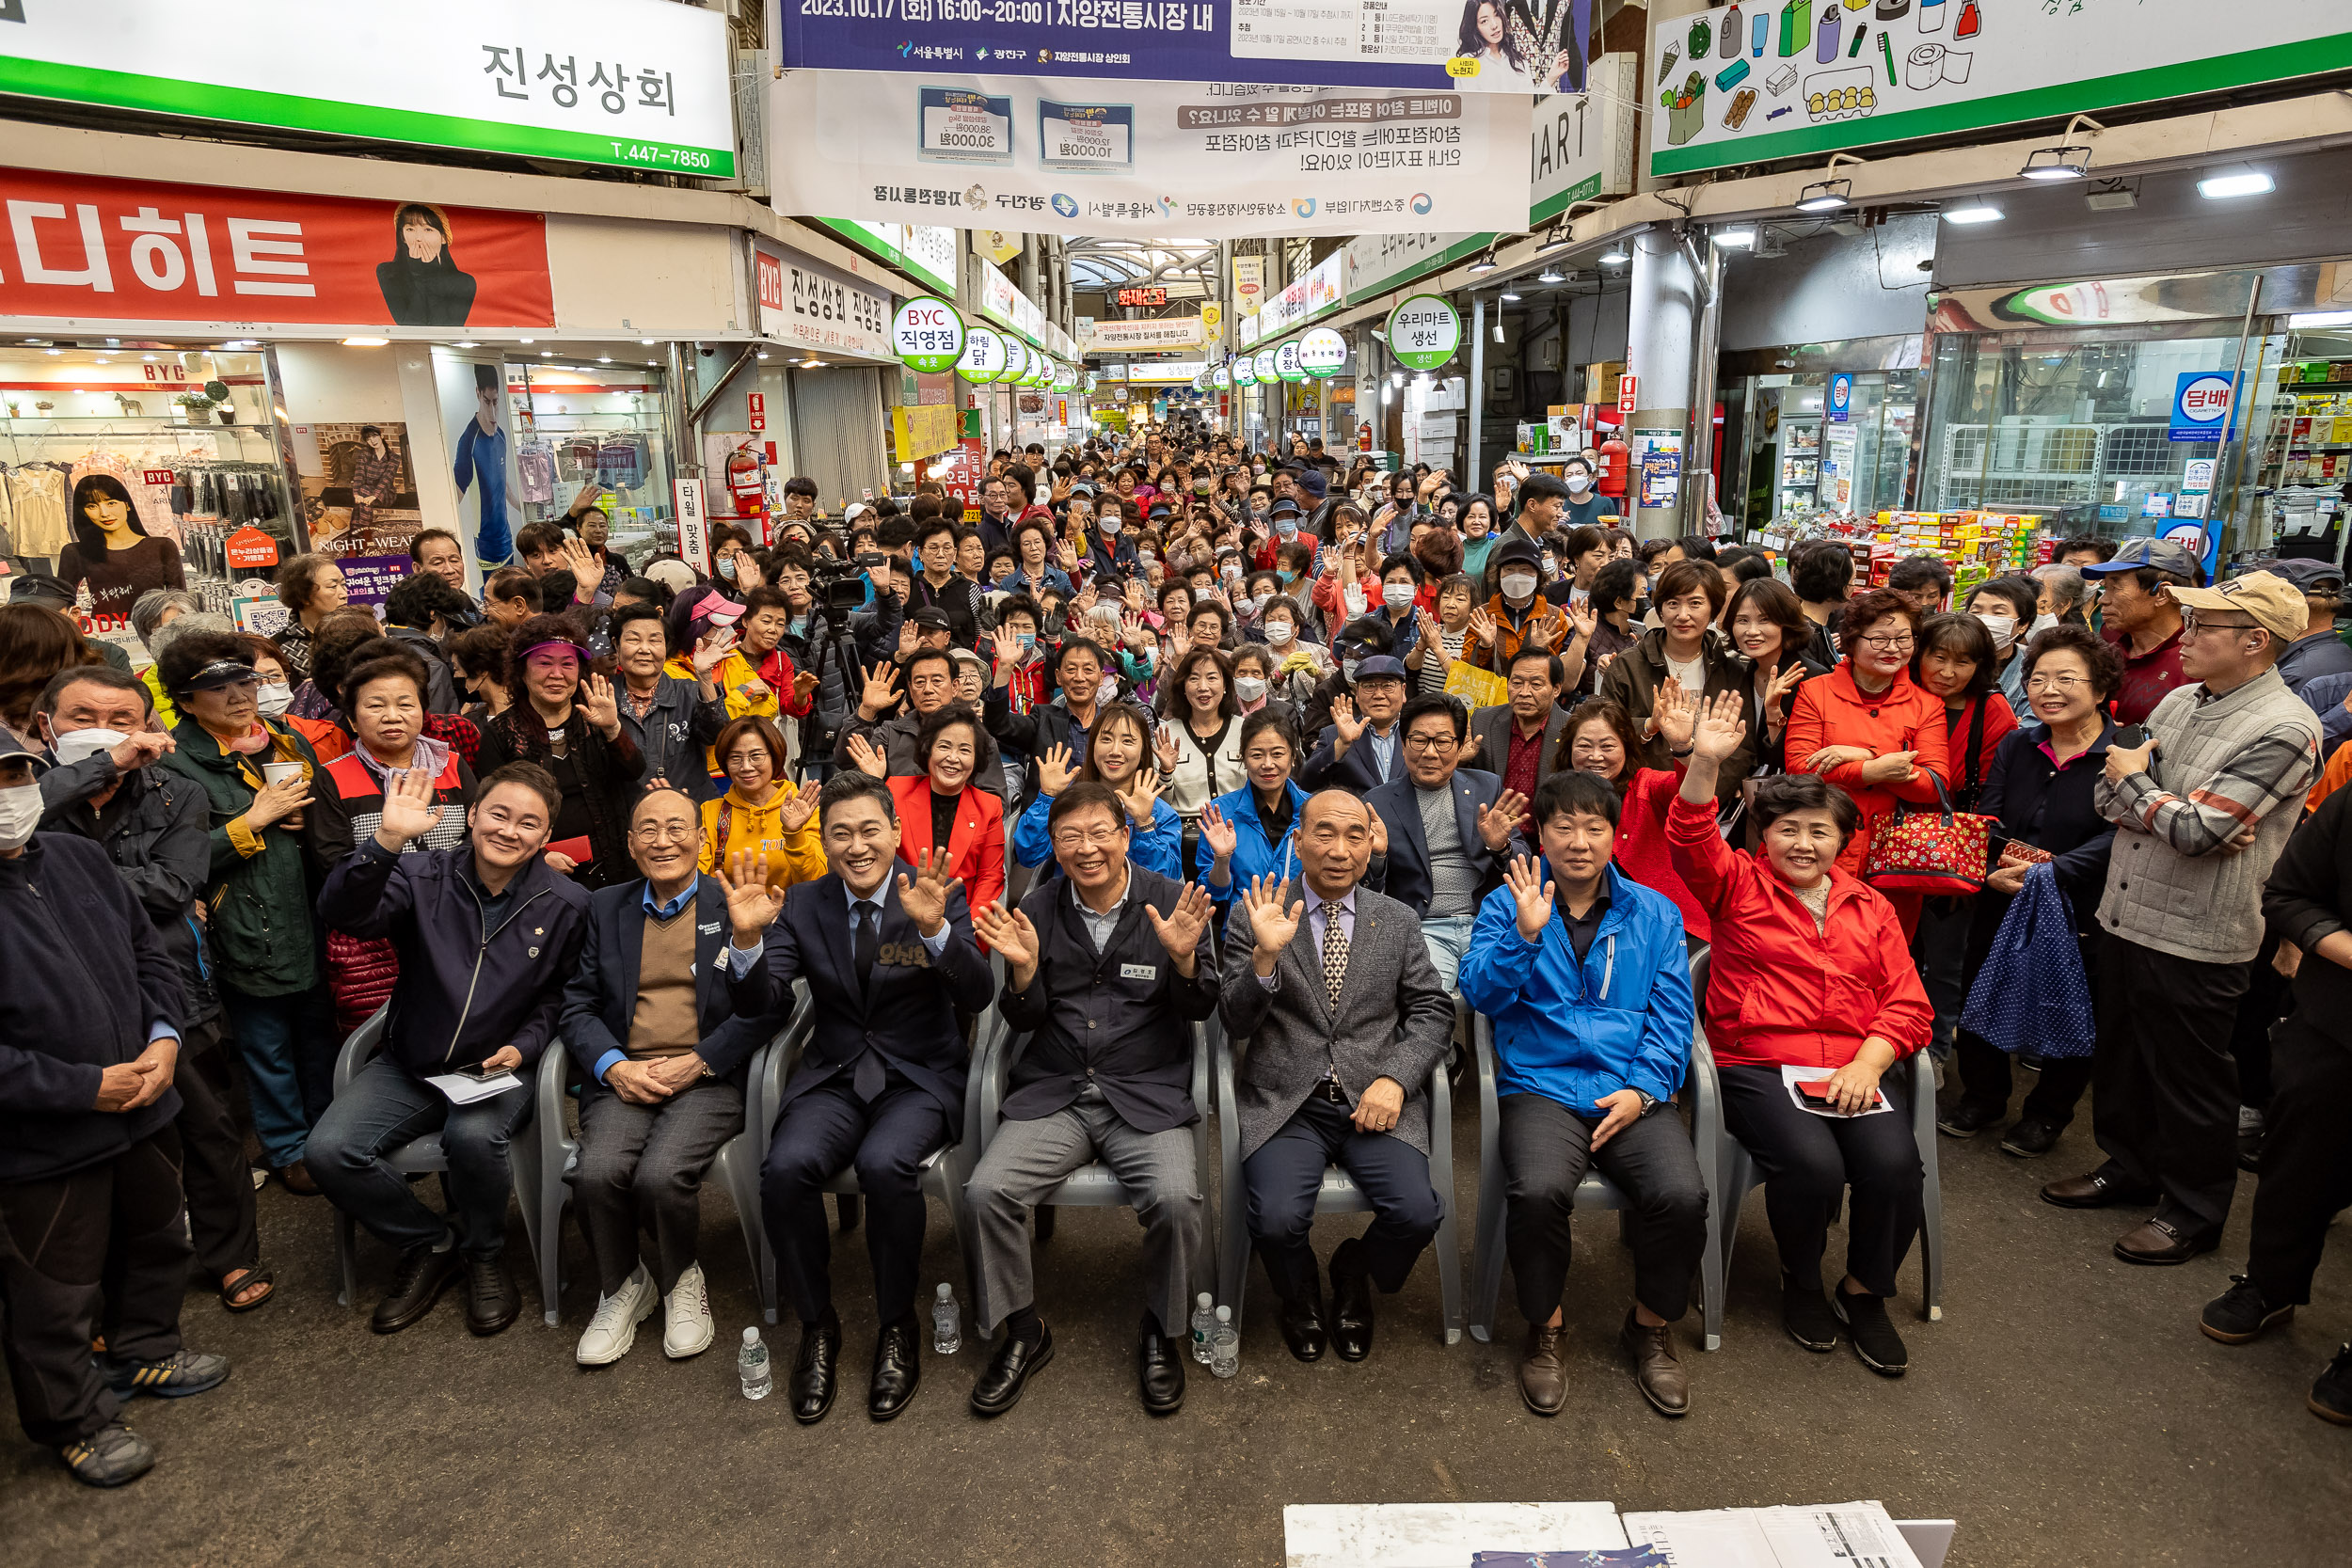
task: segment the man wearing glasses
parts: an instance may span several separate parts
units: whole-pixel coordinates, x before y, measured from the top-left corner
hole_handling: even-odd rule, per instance
[[[2111,708],[2118,724],[2143,724],[2167,693],[2193,678],[2184,673],[2181,604],[2176,591],[2194,587],[2204,578],[2199,560],[2185,545],[2175,541],[2145,537],[2124,540],[2109,560],[2078,567],[2101,591],[2103,634],[2123,655],[2125,673]]]
[[[2127,1263],[2178,1264],[2217,1246],[2236,1184],[2237,1072],[2231,1055],[2232,1028],[2263,940],[2262,887],[2287,839],[2318,761],[2319,721],[2277,674],[2279,653],[2306,631],[2305,595],[2282,578],[2264,571],[2213,588],[2168,587],[2184,616],[2178,642],[2186,685],[2166,696],[2148,719],[2149,744],[2110,747],[2093,803],[2118,828],[2102,903],[2093,1117],[2097,1142],[2109,1158],[2097,1170],[2044,1187],[2044,1200],[2067,1208],[2154,1204],[2154,1215],[2116,1241],[2114,1253]]]
[[[1427,694],[1406,704],[1402,716],[1404,775],[1369,792],[1363,800],[1386,829],[1374,845],[1365,885],[1401,903],[1416,916],[1431,960],[1447,990],[1453,990],[1481,900],[1499,886],[1512,855],[1531,852],[1518,832],[1529,801],[1488,770],[1459,768],[1468,737],[1468,720],[1456,699]]]

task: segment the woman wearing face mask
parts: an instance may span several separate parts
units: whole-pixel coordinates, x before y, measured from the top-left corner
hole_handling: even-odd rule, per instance
[[[1756,742],[1757,774],[1786,771],[1786,726],[1798,684],[1828,672],[1805,654],[1813,631],[1792,589],[1767,577],[1743,583],[1732,594],[1725,616],[1732,643],[1753,669],[1749,701],[1744,715]]]
[[[506,685],[507,657],[511,640],[505,628],[486,623],[458,634],[448,645],[448,653],[457,684],[475,700],[460,712],[481,728],[511,706],[515,697]]]
[[[1293,845],[1299,816],[1308,796],[1291,778],[1300,753],[1297,733],[1285,715],[1266,710],[1242,721],[1241,742],[1246,782],[1207,804],[1200,830],[1211,861],[1201,879],[1221,911],[1229,905],[1236,888],[1250,886],[1261,876],[1287,879],[1298,870]]]
[[[1723,577],[1711,562],[1690,561],[1668,565],[1659,576],[1653,604],[1661,624],[1616,657],[1599,679],[1597,690],[1626,707],[1645,739],[1643,764],[1659,769],[1671,767],[1671,751],[1657,722],[1657,694],[1671,677],[1682,690],[1710,699],[1724,692],[1746,693],[1753,679],[1746,664],[1714,625],[1726,598]],[[1739,755],[1722,782],[1726,800],[1737,798],[1740,782],[1755,766],[1752,749]]]
[[[1038,757],[1039,794],[1023,812],[1010,841],[1017,864],[1045,868],[1039,880],[1061,874],[1053,855],[1047,820],[1053,800],[1074,781],[1101,782],[1119,795],[1127,812],[1131,862],[1167,877],[1182,877],[1182,841],[1175,813],[1161,807],[1152,759],[1152,721],[1143,709],[1120,701],[1102,704],[1088,733],[1084,766],[1073,766],[1070,746],[1054,745]]]
[[[1908,1370],[1907,1352],[1885,1309],[1922,1218],[1924,1177],[1911,1124],[1907,1075],[1888,1070],[1929,1043],[1931,1013],[1897,912],[1887,899],[1843,870],[1851,841],[1865,829],[1862,815],[1845,792],[1815,774],[1786,774],[1761,781],[1753,804],[1764,848],[1751,856],[1725,846],[1716,817],[1721,770],[1748,748],[1738,692],[1710,702],[1695,725],[1688,771],[1667,819],[1671,859],[1710,920],[1712,956],[1705,1021],[1715,1053],[1728,1130],[1758,1164],[1781,1266],[1785,1328],[1804,1348],[1827,1354],[1843,1336],[1871,1370],[1891,1377]],[[1867,639],[1884,627],[1909,628],[1909,604],[1884,590],[1856,599],[1866,612],[1858,624],[1850,606],[1847,626]],[[1885,1100],[1893,1114],[1818,1116],[1797,1105],[1782,1068],[1801,1068],[1807,1081],[1825,1079],[1827,1107],[1851,1114]],[[1844,1202],[1849,1243],[1833,1307],[1823,1296],[1822,1266],[1831,1215]],[[1879,657],[1861,673],[1869,686],[1906,678]],[[1803,695],[1845,678],[1844,668],[1799,689]]]
[[[857,768],[886,780],[896,800],[900,830],[899,858],[919,867],[930,854],[944,848],[949,856],[949,876],[961,879],[969,908],[1001,900],[1007,882],[1007,840],[1003,802],[997,796],[971,785],[980,751],[980,719],[971,705],[954,701],[927,715],[917,732],[914,752],[924,771],[918,774],[888,777],[886,757],[871,741],[853,736],[849,745]],[[822,876],[827,868],[819,842],[812,876]],[[817,792],[809,789],[804,796],[813,804]]]
[[[1262,642],[1245,641],[1232,654],[1236,705],[1239,712],[1245,719],[1274,705],[1277,712],[1286,711],[1288,705],[1274,695],[1275,688],[1274,663],[1267,646]]]
[[[756,585],[756,565],[749,558],[754,544],[748,532],[731,524],[716,523],[710,529],[710,547],[713,552],[713,574],[721,585],[739,591]]]
[[[1460,570],[1474,579],[1482,579],[1488,556],[1496,542],[1496,506],[1492,499],[1483,493],[1466,497],[1457,520],[1457,528],[1462,539],[1463,562]]]
[[[617,884],[635,873],[627,850],[628,815],[640,788],[644,760],[620,722],[617,696],[610,681],[589,671],[586,650],[574,625],[565,617],[538,614],[520,624],[511,635],[508,685],[518,700],[486,725],[475,767],[485,777],[512,761],[531,761],[553,773],[562,794],[545,855],[550,866],[592,889]]]
[[[1595,475],[1591,464],[1582,457],[1569,457],[1563,466],[1562,478],[1569,492],[1569,499],[1559,519],[1561,526],[1570,528],[1605,526],[1622,521],[1621,509],[1616,501],[1597,492]]]
[[[276,644],[268,639],[250,634],[239,634],[239,640],[261,682],[257,694],[257,708],[261,717],[267,719],[282,718],[292,704],[294,689],[290,676],[278,654]]]
[[[1494,561],[1499,590],[1485,605],[1472,610],[1463,654],[1464,662],[1502,676],[1524,646],[1559,652],[1571,683],[1581,676],[1592,626],[1589,613],[1581,621],[1574,620],[1542,595],[1537,546],[1520,536],[1505,540]]]
[[[825,875],[826,863],[815,819],[817,788],[797,789],[780,774],[785,750],[781,734],[771,720],[755,717],[732,721],[720,734],[717,747],[729,785],[723,797],[702,802],[703,847],[701,870],[735,865],[737,854],[757,855],[771,887],[783,888]],[[858,744],[871,745],[852,736],[853,754]]]
[[[1303,708],[1320,685],[1334,673],[1338,664],[1323,643],[1300,636],[1300,612],[1295,601],[1288,597],[1277,597],[1261,611],[1261,629],[1275,665],[1275,692],[1295,711]]]
[[[159,675],[183,716],[172,734],[177,747],[154,765],[181,774],[203,788],[211,806],[212,868],[203,893],[216,982],[245,1062],[255,1131],[270,1168],[290,1190],[306,1196],[318,1191],[302,1161],[309,1130],[330,1101],[336,1036],[310,891],[323,874],[314,863],[302,824],[321,768],[307,740],[281,722],[258,714],[259,678],[238,636],[198,632],[174,641],[158,661]]]
[[[1197,877],[1201,867],[1200,829],[1201,812],[1211,799],[1239,786],[1244,776],[1238,711],[1230,659],[1215,646],[1197,643],[1169,665],[1160,685],[1154,752],[1162,799],[1179,818],[1185,878]]]
[[[1962,609],[1982,622],[1993,641],[1995,668],[1992,677],[2007,702],[2016,721],[2031,720],[2032,707],[2023,689],[2023,660],[2018,656],[2039,613],[2041,588],[2028,578],[2001,576],[1978,585],[1968,592]]]

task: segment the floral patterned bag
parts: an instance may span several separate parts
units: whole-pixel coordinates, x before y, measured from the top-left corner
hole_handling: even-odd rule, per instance
[[[1999,819],[1979,814],[1955,811],[1941,779],[1935,779],[1939,807],[1928,809],[1898,803],[1894,811],[1877,821],[1861,872],[1862,879],[1883,892],[1903,891],[1950,896],[1971,895],[1981,889],[1990,860],[1990,842]]]

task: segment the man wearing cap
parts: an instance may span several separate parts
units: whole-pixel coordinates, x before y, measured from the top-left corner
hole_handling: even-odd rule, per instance
[[[1566,648],[1573,637],[1565,614],[1540,593],[1542,553],[1536,544],[1515,531],[1507,533],[1493,552],[1488,567],[1499,587],[1482,609],[1472,612],[1461,661],[1505,676],[1522,651],[1549,652]],[[1571,685],[1581,672],[1581,657],[1567,681]]]
[[[2294,826],[2318,761],[2319,722],[2277,674],[2278,655],[2306,631],[2305,596],[2281,577],[2261,571],[2211,589],[2166,585],[2184,620],[2177,637],[2185,685],[2166,696],[2148,718],[2149,745],[2109,748],[2094,804],[2118,828],[2102,903],[2093,1117],[2097,1142],[2109,1158],[2097,1170],[2044,1187],[2045,1201],[2075,1209],[2154,1203],[2155,1214],[2114,1243],[2120,1259],[2141,1264],[2178,1264],[2217,1245],[2236,1183],[2237,1075],[2230,1055],[2233,1022],[2263,941],[2262,887]]]
[[[2352,675],[2352,648],[2339,637],[2337,616],[2344,605],[2344,569],[2327,560],[2289,559],[2273,562],[2265,570],[2282,578],[2303,594],[2309,615],[2308,631],[2280,653],[2276,667],[2290,689],[2301,696],[2318,677]]]
[[[1330,721],[1320,730],[1317,746],[1298,770],[1299,784],[1308,789],[1341,788],[1360,798],[1383,784],[1406,776],[1399,717],[1405,705],[1408,675],[1403,661],[1387,653],[1346,658],[1343,648],[1343,670],[1351,692],[1330,700]],[[1385,837],[1375,847],[1385,851]]]
[[[2166,693],[2184,684],[2181,609],[2175,591],[2202,582],[2202,570],[2196,557],[2184,544],[2170,540],[2142,538],[2124,541],[2109,561],[2082,565],[2079,569],[2102,589],[2103,634],[2123,657],[2124,675],[2111,708],[2118,724],[2143,724]]]
[[[915,648],[947,650],[953,639],[952,620],[947,611],[933,606],[926,606],[912,610],[905,617],[906,623],[915,629]]]

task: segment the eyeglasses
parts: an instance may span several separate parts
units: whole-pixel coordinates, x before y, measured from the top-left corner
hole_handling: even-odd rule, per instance
[[[1406,749],[1431,752],[1438,752],[1456,746],[1454,738],[1449,734],[1413,734],[1406,736],[1404,742]]]
[[[1101,848],[1114,846],[1124,833],[1124,829],[1098,829],[1089,830],[1063,830],[1052,833],[1052,842],[1057,849],[1073,851],[1088,847]]]
[[[2201,619],[2195,610],[2183,610],[2183,631],[2185,636],[2196,636],[2201,631],[2231,631],[2241,632],[2265,630],[2259,624],[2251,622],[2215,622]]]
[[[698,829],[693,823],[643,823],[629,828],[629,835],[648,844],[668,842],[690,843],[695,838]]]
[[[2087,680],[2070,675],[2050,675],[2035,674],[2026,681],[2025,688],[2029,693],[2045,691],[2067,692],[2091,684]]]
[[[1860,643],[1881,651],[1892,651],[1912,646],[1915,641],[1914,635],[1908,632],[1899,634],[1881,636],[1864,636],[1854,640]]]

